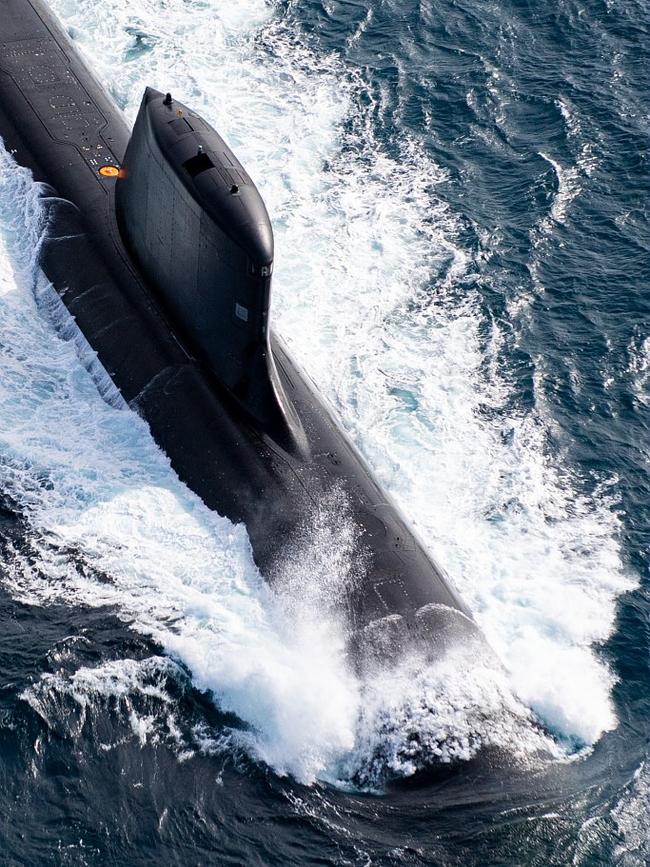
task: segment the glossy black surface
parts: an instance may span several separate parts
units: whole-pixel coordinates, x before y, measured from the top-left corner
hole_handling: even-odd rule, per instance
[[[53,188],[47,203],[49,222],[40,263],[126,401],[146,418],[156,440],[168,455],[177,474],[212,508],[248,529],[257,563],[270,576],[287,550],[306,543],[305,528],[311,514],[332,494],[358,528],[356,581],[345,601],[354,631],[388,614],[403,617],[389,622],[390,647],[404,643],[411,624],[419,636],[461,625],[474,631],[462,602],[370,473],[361,457],[337,424],[315,388],[296,367],[278,339],[269,334],[272,359],[253,358],[251,373],[269,386],[261,398],[252,384],[247,392],[219,366],[219,354],[210,354],[193,332],[200,313],[179,321],[182,305],[170,303],[169,292],[161,303],[159,287],[146,281],[134,265],[122,241],[115,216],[115,178],[100,175],[102,165],[129,166],[128,131],[118,110],[113,106],[44,6],[37,0],[9,0],[3,4],[3,41],[0,45],[0,133],[18,161]],[[229,252],[245,249],[253,265],[267,265],[272,248],[269,236],[256,230],[254,242],[245,219],[236,229],[222,201],[231,202],[231,194],[222,190],[210,201],[211,222],[226,221],[236,242]],[[160,154],[175,174],[187,170],[186,189],[210,174],[182,169],[190,157],[179,143],[178,157],[171,154],[171,131],[165,130]],[[222,141],[204,123],[206,144]],[[432,604],[453,609],[430,608],[413,618],[420,608]],[[204,190],[194,201],[204,204],[209,195]],[[169,111],[151,91],[159,111]],[[263,351],[267,325],[260,322]],[[264,229],[262,200],[257,208]],[[385,631],[375,623],[372,635]]]

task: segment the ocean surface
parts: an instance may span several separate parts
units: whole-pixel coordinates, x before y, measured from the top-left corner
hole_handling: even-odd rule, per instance
[[[123,405],[33,264],[42,224],[38,189],[5,151],[0,160],[0,865],[459,865],[644,865],[650,855],[650,478],[650,267],[648,138],[650,9],[637,0],[474,0],[52,0],[52,7],[130,122],[146,83],[171,92],[207,116],[234,148],[263,193],[274,224],[277,250],[273,308],[276,327],[335,408],[353,439],[465,598],[501,662],[491,669],[459,656],[424,667],[412,660],[363,682],[347,665],[340,628],[317,610],[319,588],[333,589],[345,568],[346,527],[318,525],[310,553],[289,563],[281,592],[270,591],[253,563],[246,532],[206,509],[178,480],[139,416]]]

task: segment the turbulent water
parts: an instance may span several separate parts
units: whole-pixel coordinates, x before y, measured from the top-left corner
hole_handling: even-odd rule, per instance
[[[633,0],[473,3],[444,0],[240,0],[53,0],[52,7],[130,122],[146,83],[171,92],[213,121],[243,161],[264,195],[276,232],[275,325],[336,410],[356,443],[470,605],[498,658],[478,667],[470,650],[431,665],[414,658],[362,679],[347,667],[343,625],[325,603],[347,586],[355,537],[344,516],[332,523],[327,505],[313,519],[309,547],[289,556],[271,591],[253,563],[246,531],[211,512],[179,482],[139,416],[124,405],[34,263],[42,226],[38,188],[4,151],[0,157],[0,863],[10,865],[288,864],[413,865],[642,865],[650,855],[649,784],[650,336],[647,126],[650,28],[647,5]]]

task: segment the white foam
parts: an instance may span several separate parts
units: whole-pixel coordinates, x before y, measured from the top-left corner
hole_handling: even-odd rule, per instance
[[[586,177],[591,177],[599,166],[599,160],[594,151],[594,144],[585,137],[579,117],[570,100],[565,96],[555,101],[560,111],[566,126],[567,136],[570,144],[576,153],[576,166]]]
[[[117,709],[141,745],[160,741],[163,730],[168,740],[186,756],[192,753],[191,745],[181,732],[174,713],[175,700],[166,688],[170,680],[183,681],[183,673],[177,664],[165,657],[151,657],[141,660],[112,660],[96,667],[82,667],[71,674],[57,673],[46,673],[32,686],[24,690],[20,695],[51,729],[63,736],[77,738],[81,733],[89,720],[106,712],[107,706]],[[100,742],[99,748],[107,752],[118,745],[114,742]],[[146,700],[146,709],[135,706],[135,700]]]
[[[154,84],[193,104],[223,131],[261,187],[274,220],[277,246],[275,320],[387,487],[401,502],[470,604],[510,675],[467,669],[455,680],[450,669],[392,672],[393,681],[359,684],[346,668],[343,639],[336,618],[309,619],[296,589],[300,570],[317,595],[351,579],[332,532],[314,515],[312,546],[290,560],[281,596],[270,594],[253,565],[245,532],[206,510],[176,479],[139,418],[102,402],[69,344],[56,339],[35,313],[28,293],[6,273],[24,252],[9,230],[8,253],[2,260],[3,372],[0,394],[3,476],[40,535],[38,570],[15,554],[13,588],[25,598],[61,597],[86,604],[110,603],[189,666],[196,684],[254,727],[248,746],[257,757],[304,780],[356,775],[367,784],[382,777],[371,757],[406,774],[429,756],[466,757],[483,742],[505,742],[516,752],[535,754],[544,741],[522,699],[569,743],[590,744],[615,723],[609,670],[593,649],[612,629],[617,594],[633,585],[621,566],[611,495],[605,487],[592,498],[576,495],[577,483],[559,457],[547,455],[545,409],[510,418],[502,412],[508,388],[499,376],[500,330],[495,322],[486,375],[480,299],[472,287],[472,259],[458,244],[456,218],[434,192],[443,175],[415,143],[402,139],[400,160],[387,157],[357,96],[365,86],[334,57],[320,57],[281,21],[264,22],[273,10],[263,3],[180,3],[108,0],[98,17],[96,3],[54,0],[101,75],[132,118],[145,84]],[[24,178],[4,168],[0,199],[5,219],[33,221]],[[406,749],[413,728],[421,734],[422,754],[409,757]],[[149,48],[135,61],[136,31]],[[92,570],[108,574],[109,582],[97,581]]]
[[[484,748],[496,748],[521,763],[551,759],[563,760],[566,754],[540,727],[532,712],[514,695],[507,674],[488,660],[482,660],[482,648],[470,645],[456,648],[434,662],[414,655],[404,658],[393,669],[380,669],[364,679],[361,706],[354,751],[342,757],[336,768],[338,783],[352,782],[361,788],[376,789],[389,777],[407,777],[433,762],[444,763],[469,760]]]
[[[549,217],[553,222],[561,224],[566,222],[569,207],[582,190],[579,183],[580,173],[577,166],[564,167],[558,160],[542,152],[538,153],[553,169],[557,182],[557,191],[553,194]],[[549,234],[551,230],[550,224],[546,218],[542,223],[541,228],[545,234]]]

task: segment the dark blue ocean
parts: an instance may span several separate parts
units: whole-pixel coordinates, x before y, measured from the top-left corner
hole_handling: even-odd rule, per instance
[[[350,539],[345,527],[321,522],[307,551],[288,562],[280,590],[270,591],[253,564],[245,530],[211,513],[178,481],[137,413],[121,405],[71,323],[53,306],[32,257],[40,231],[38,189],[5,151],[0,158],[0,864],[9,867],[189,865],[540,865],[646,865],[650,856],[650,262],[648,132],[650,97],[650,8],[637,0],[501,0],[241,0],[53,0],[51,7],[130,121],[146,84],[169,90],[210,119],[240,156],[266,200],[276,234],[275,323],[372,466],[466,599],[499,659],[498,670],[451,658],[423,670],[412,662],[365,683],[349,668],[337,628],[319,609],[320,592],[341,586]]]

